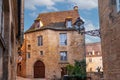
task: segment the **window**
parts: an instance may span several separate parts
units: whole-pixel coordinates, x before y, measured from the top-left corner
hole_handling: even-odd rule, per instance
[[[67,52],[65,51],[61,51],[60,54],[60,60],[63,61],[67,61]]]
[[[72,21],[71,20],[67,20],[66,25],[67,28],[72,28]]]
[[[30,52],[27,53],[27,57],[29,60],[30,56]]]
[[[116,0],[110,0],[110,4],[112,5],[116,5]]]
[[[28,45],[28,50],[31,50],[31,45]]]
[[[43,44],[43,40],[42,36],[38,36],[38,46],[42,46]]]
[[[92,52],[88,52],[88,55],[92,55]]]
[[[43,55],[43,51],[40,51],[40,55]]]
[[[60,33],[60,45],[67,45],[67,34],[65,33]]]
[[[120,10],[120,0],[116,0],[116,2],[117,12],[119,12]]]
[[[39,19],[41,18],[37,18],[35,21],[36,25],[37,30],[38,29],[44,26],[43,25],[43,24],[41,20]]]
[[[98,51],[95,52],[96,55],[100,55],[100,52]]]
[[[36,24],[36,27],[39,28],[40,28],[40,24],[39,20]]]
[[[67,28],[72,28],[72,17],[68,16],[70,17],[68,17],[65,19],[65,23]]]

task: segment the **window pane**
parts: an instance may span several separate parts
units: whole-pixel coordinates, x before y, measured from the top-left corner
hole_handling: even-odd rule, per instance
[[[27,53],[27,58],[30,58],[30,52]]]
[[[116,6],[117,8],[117,12],[119,12],[120,10],[120,0],[116,0],[117,4]]]
[[[42,36],[38,36],[38,46],[42,46],[43,45],[43,41]]]
[[[40,22],[37,22],[36,25],[37,28],[40,28]]]
[[[60,36],[60,45],[67,45],[67,34],[65,33],[61,33]]]
[[[40,51],[40,55],[43,55],[43,51]]]
[[[60,51],[60,60],[63,61],[67,61],[67,52],[66,51],[62,51],[61,53]]]
[[[31,50],[31,45],[28,45],[28,50]]]
[[[66,26],[68,27],[66,28],[71,28],[72,26],[72,21],[67,21]]]

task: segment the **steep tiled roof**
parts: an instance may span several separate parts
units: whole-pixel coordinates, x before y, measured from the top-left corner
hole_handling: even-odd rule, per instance
[[[40,29],[38,30],[47,28],[58,29],[65,29],[66,28],[65,25],[65,19],[68,18],[72,18],[72,23],[75,23],[76,20],[79,16],[78,10],[68,10],[70,11],[65,11],[55,12],[43,13],[39,14],[37,18],[35,19],[41,19],[39,20],[43,23],[43,27],[39,28]],[[36,28],[38,25],[38,23],[34,22],[32,26],[26,31],[26,33],[29,32],[37,30]]]
[[[101,43],[100,42],[97,42],[93,43],[88,43],[84,46],[86,46],[86,57],[95,57],[102,56],[101,47]],[[94,50],[94,54],[93,56],[93,52]],[[98,54],[99,52],[99,56]],[[89,53],[90,53],[90,54],[89,55]]]

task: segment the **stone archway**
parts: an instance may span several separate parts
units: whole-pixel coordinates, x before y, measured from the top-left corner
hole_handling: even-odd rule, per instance
[[[34,65],[34,78],[45,78],[45,66],[43,62],[41,61],[36,61]]]

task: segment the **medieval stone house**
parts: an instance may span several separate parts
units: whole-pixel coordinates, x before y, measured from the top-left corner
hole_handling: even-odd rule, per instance
[[[120,0],[99,0],[99,10],[100,22],[101,34],[102,48],[103,60],[104,76],[104,80],[120,80]]]
[[[17,51],[19,46],[20,47],[22,43],[22,39],[24,26],[23,21],[24,23],[23,16],[23,0],[0,0],[0,80],[16,80],[16,60],[18,51]]]
[[[32,26],[25,32],[25,36],[24,41],[25,39],[22,49],[23,54],[22,52],[23,59],[21,62],[20,68],[19,71],[19,75],[26,77],[33,78],[45,78],[49,80],[55,78],[60,78],[64,75],[67,74],[66,69],[66,65],[70,64],[74,64],[74,60],[82,60],[84,56],[84,35],[78,34],[78,33],[75,29],[74,23],[75,23],[77,18],[80,17],[78,11],[77,7],[76,6],[74,10],[55,12],[45,13],[41,13],[34,22]]]
[[[103,71],[103,66],[102,61],[102,57],[101,44],[100,42],[95,42],[97,43],[87,43],[86,46],[86,61],[87,67],[86,71],[89,72],[98,72],[98,67],[102,73]]]
[[[87,43],[86,46],[86,62],[87,66],[86,67],[87,75],[89,78],[90,76],[92,80],[102,80],[103,78],[103,65],[102,58],[101,43],[100,42],[97,42],[93,43]]]

